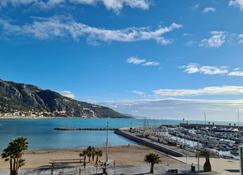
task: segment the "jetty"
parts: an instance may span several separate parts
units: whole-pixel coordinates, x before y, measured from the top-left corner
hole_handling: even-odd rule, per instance
[[[231,123],[227,125],[223,125],[211,123],[205,124],[196,124],[190,123],[192,124],[184,123],[180,123],[180,125],[178,126],[188,129],[202,129],[207,128],[212,130],[228,132],[234,132],[236,128],[238,132],[239,131],[243,131],[243,126],[241,126],[234,124],[232,125]]]
[[[128,131],[123,129],[118,129],[114,131],[116,132],[115,133],[122,136],[139,144],[152,148],[156,150],[167,154],[172,156],[179,157],[184,157],[185,155],[174,148],[174,149],[169,146],[152,141],[152,140],[140,137],[139,137]]]
[[[57,127],[59,128],[54,128],[54,130],[63,131],[108,131],[106,130],[110,131],[114,131],[118,129],[119,128],[70,128],[64,127],[66,128],[61,128]]]

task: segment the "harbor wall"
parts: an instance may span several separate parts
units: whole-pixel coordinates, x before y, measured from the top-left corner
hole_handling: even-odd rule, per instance
[[[115,129],[115,133],[122,136],[135,142],[139,144],[144,145],[148,147],[152,148],[158,151],[160,151],[172,156],[178,157],[182,157],[185,156],[181,153],[171,149],[167,148],[161,144],[158,144],[151,141],[146,140],[142,138],[136,136],[126,131],[120,129],[117,129],[116,131]]]

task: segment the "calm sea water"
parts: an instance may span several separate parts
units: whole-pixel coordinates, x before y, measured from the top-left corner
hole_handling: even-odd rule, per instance
[[[10,140],[18,136],[24,136],[28,138],[30,150],[47,149],[75,148],[81,147],[85,147],[90,145],[99,147],[105,145],[106,135],[106,131],[57,131],[53,129],[56,127],[91,128],[102,128],[106,127],[107,119],[91,119],[69,118],[70,119],[62,118],[58,118],[54,119],[12,119],[0,120],[0,151],[6,147]],[[143,126],[145,120],[139,119],[108,119],[109,123],[109,127],[114,128],[128,127]],[[109,131],[109,146],[133,144],[133,142],[115,134],[111,131]],[[178,124],[180,121],[170,120],[148,120],[149,125],[158,126],[162,124]]]

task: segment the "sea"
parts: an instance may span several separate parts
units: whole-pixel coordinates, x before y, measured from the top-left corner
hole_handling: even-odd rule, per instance
[[[54,128],[107,128],[107,123],[110,128],[139,127],[144,125],[144,119],[108,119],[102,118],[103,119],[94,118],[96,119],[85,118],[87,119],[81,118],[43,118],[41,119],[0,119],[0,150],[3,150],[12,139],[21,136],[27,137],[29,145],[29,150],[46,150],[53,149],[76,148],[81,148],[89,146],[101,147],[105,146],[106,140],[106,131],[62,131],[54,130]],[[133,142],[121,136],[117,135],[112,131],[108,131],[108,146],[119,146],[124,145],[133,144]],[[162,124],[178,124],[180,121],[172,120],[148,120],[145,122],[152,126],[158,126]]]
[[[140,127],[144,126],[144,124],[155,127],[163,124],[174,125],[178,124],[182,121],[178,120],[159,120],[149,119],[145,121],[144,119],[120,119],[92,118],[94,119],[86,118],[43,118],[39,119],[0,119],[0,150],[3,150],[13,138],[21,136],[27,137],[29,145],[29,150],[49,150],[54,149],[77,148],[83,148],[89,146],[101,147],[105,146],[106,140],[106,131],[62,131],[54,130],[54,128],[106,128],[108,123],[109,128],[121,128],[136,127]],[[123,145],[134,144],[133,142],[121,136],[117,135],[112,131],[108,131],[108,146],[119,146]]]

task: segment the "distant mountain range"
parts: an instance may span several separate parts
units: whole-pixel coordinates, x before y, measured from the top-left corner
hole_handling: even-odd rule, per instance
[[[65,97],[58,93],[50,90],[44,90],[36,86],[32,85],[17,83],[9,81],[0,80],[0,116],[20,116],[24,117],[50,116],[77,117],[105,117],[118,118],[127,117],[127,116],[117,112],[107,107],[102,106],[79,101],[66,97]]]
[[[243,100],[218,100],[196,99],[156,99],[152,100],[151,98],[146,100],[133,100],[127,101],[107,102],[101,103],[101,104],[109,107],[117,111],[122,113],[129,114],[137,118],[141,118],[148,117],[146,118],[169,119],[180,119],[180,120],[184,118],[188,120],[204,120],[204,113],[206,113],[207,120],[216,121],[214,120],[221,121],[237,121],[237,114],[238,108],[240,111],[240,121],[243,121],[242,116]]]

